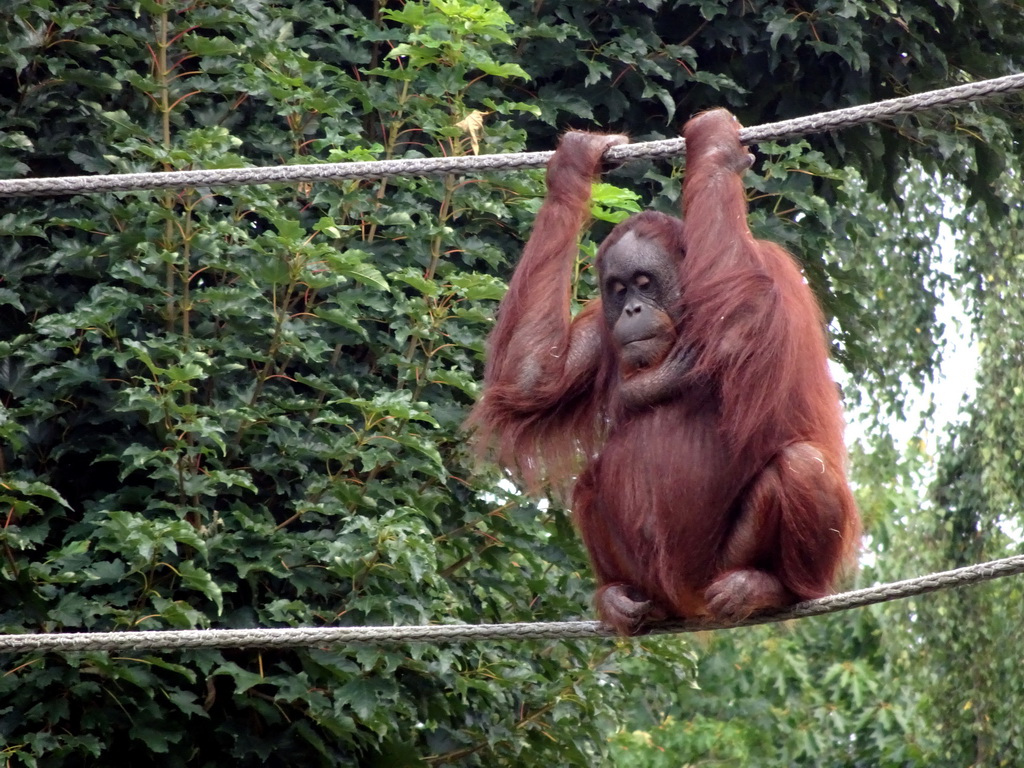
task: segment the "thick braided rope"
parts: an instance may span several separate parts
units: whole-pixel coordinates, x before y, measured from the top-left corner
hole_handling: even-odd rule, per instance
[[[341,163],[307,164],[270,167],[182,171],[0,180],[0,197],[44,196],[107,192],[119,192],[189,187],[235,186],[283,182],[308,182],[353,179],[374,179],[395,176],[424,176],[473,173],[543,167],[554,152],[537,152]],[[904,114],[970,102],[998,95],[1024,90],[1024,72],[939,90],[742,129],[739,136],[746,144],[789,138],[878,121]],[[606,153],[609,160],[674,157],[684,154],[685,141],[680,138],[613,147]]]
[[[413,642],[445,643],[496,640],[547,640],[580,639],[613,636],[613,631],[599,621],[561,622],[478,625],[449,624],[397,627],[240,629],[0,635],[0,652],[51,651],[114,651],[169,650],[200,648],[282,648],[317,647],[345,644],[389,644]],[[684,621],[664,622],[652,628],[655,634],[704,631],[784,621],[820,615],[982,582],[1024,573],[1024,554],[1003,559],[921,577],[867,588],[801,603],[784,610],[751,618],[739,624],[728,624],[705,621]]]

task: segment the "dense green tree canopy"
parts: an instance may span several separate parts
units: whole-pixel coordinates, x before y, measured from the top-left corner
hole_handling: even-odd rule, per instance
[[[478,390],[484,336],[543,191],[541,172],[0,200],[0,624],[5,632],[557,620],[589,615],[591,576],[565,511],[526,499],[468,455],[460,425]],[[111,0],[107,3],[9,0],[0,14],[0,178],[470,154],[466,118],[482,117],[481,152],[549,149],[566,127],[627,131],[638,140],[676,136],[682,120],[700,109],[727,105],[748,126],[1019,71],[1024,57],[1024,11],[1018,2],[783,2],[424,0],[397,2]],[[284,651],[38,654],[5,657],[0,687],[0,742],[11,765],[77,765],[156,760],[163,765],[551,765],[728,763],[881,765],[996,764],[1020,752],[1023,683],[1009,645],[1022,618],[1019,584],[758,631],[733,631],[698,644],[683,638]],[[753,227],[797,253],[829,313],[837,356],[852,378],[846,392],[878,439],[853,457],[869,538],[863,579],[889,578],[1000,555],[1020,547],[1022,393],[1020,188],[1022,100],[1018,96],[760,148],[750,179]],[[936,307],[954,292],[964,295],[983,350],[977,393],[956,436],[933,455],[885,441],[882,425],[935,370],[942,350]],[[589,255],[611,222],[642,206],[676,208],[682,169],[661,162],[628,164],[597,189],[594,227],[581,246],[579,298],[590,294]],[[955,271],[943,266],[935,242],[941,224],[963,241]],[[937,493],[921,490],[938,465]]]

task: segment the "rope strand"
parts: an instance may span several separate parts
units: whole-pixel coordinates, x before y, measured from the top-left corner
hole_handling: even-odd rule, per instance
[[[250,184],[310,182],[352,179],[374,179],[395,176],[429,176],[544,167],[553,151],[538,152],[339,163],[308,164],[266,167],[0,180],[0,197],[48,196],[106,192],[121,192],[189,187],[239,186]],[[741,129],[740,139],[748,144],[789,138],[843,128],[943,106],[951,106],[1024,90],[1024,73],[1021,73],[854,107]],[[608,159],[618,161],[642,158],[665,158],[683,155],[685,146],[682,138],[615,146],[607,152]]]
[[[613,630],[597,620],[479,625],[454,624],[395,627],[236,629],[0,635],[0,652],[175,650],[199,648],[293,648],[361,644],[376,645],[415,642],[448,643],[508,640],[549,640],[582,639],[614,636]],[[803,602],[783,610],[750,618],[738,624],[694,620],[663,622],[652,627],[651,634],[683,633],[733,628],[811,617],[983,582],[1024,573],[1024,554],[1003,559]]]

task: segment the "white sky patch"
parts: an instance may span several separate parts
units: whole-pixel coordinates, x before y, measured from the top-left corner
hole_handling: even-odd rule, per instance
[[[953,290],[945,289],[940,296],[941,302],[936,310],[936,322],[944,326],[942,337],[945,344],[934,381],[926,383],[921,391],[907,393],[904,419],[892,419],[887,425],[897,445],[905,445],[914,438],[924,439],[929,451],[934,451],[941,437],[948,432],[948,427],[962,417],[962,404],[974,396],[977,386],[977,374],[979,355],[972,322],[961,299]],[[939,232],[940,257],[938,270],[955,279],[957,250],[955,240],[947,225],[942,223]],[[864,437],[864,431],[855,414],[850,412],[846,437],[849,445]],[[829,361],[834,379],[844,387],[851,386],[849,374],[837,363]],[[934,403],[934,413],[931,419],[926,421],[923,416]]]
[[[922,394],[908,400],[908,419],[902,423],[893,425],[893,435],[904,442],[919,433],[920,417],[929,404],[934,403],[935,411],[927,432],[918,436],[924,438],[929,450],[934,450],[942,436],[947,433],[949,426],[961,418],[964,401],[973,398],[977,388],[977,374],[979,355],[972,322],[960,297],[950,290],[945,290],[936,312],[936,321],[944,325],[943,338],[945,342],[943,357],[934,381],[925,385]],[[947,224],[941,223],[939,230],[940,261],[938,267],[945,274],[955,278],[957,249],[954,237]]]

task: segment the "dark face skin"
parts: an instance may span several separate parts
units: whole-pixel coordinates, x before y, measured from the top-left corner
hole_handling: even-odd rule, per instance
[[[604,315],[620,353],[620,357],[627,372],[651,366],[661,361],[671,347],[676,337],[674,320],[671,314],[679,298],[677,270],[674,260],[657,241],[640,237],[630,231],[605,252],[601,269],[601,290]]]

